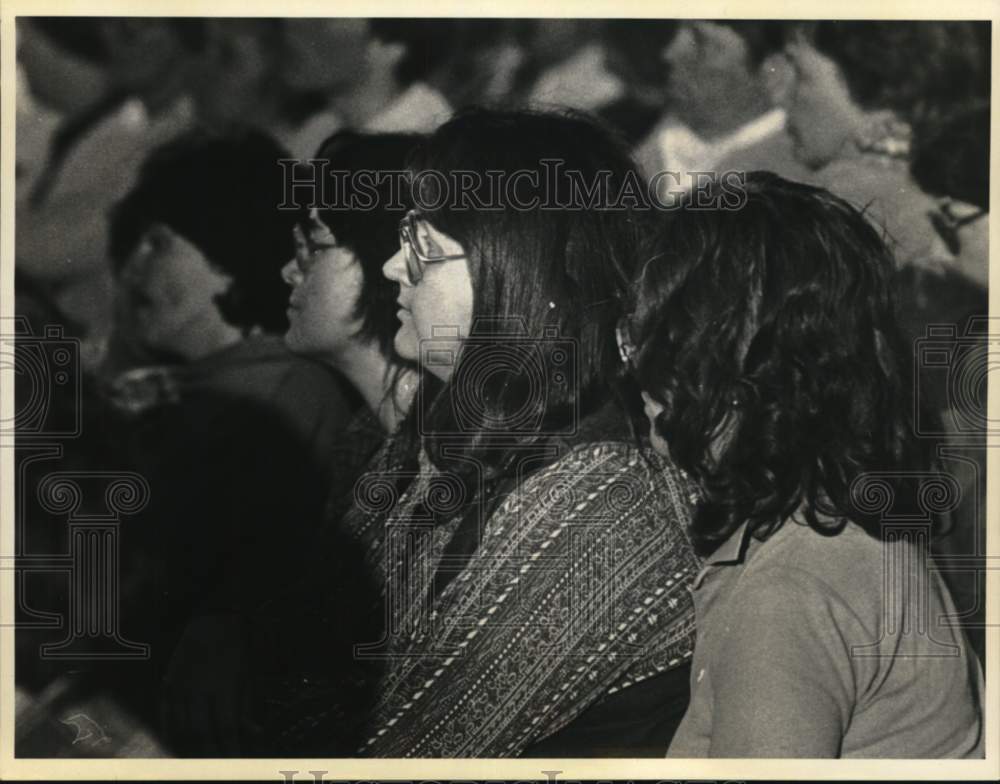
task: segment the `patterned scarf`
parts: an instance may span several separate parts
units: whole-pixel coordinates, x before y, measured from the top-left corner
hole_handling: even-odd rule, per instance
[[[382,659],[387,671],[377,690],[374,724],[358,753],[387,757],[510,757],[560,729],[604,696],[687,662],[694,644],[694,617],[689,588],[700,566],[686,534],[696,496],[693,484],[669,461],[632,443],[604,436],[565,447],[547,467],[519,478],[489,519],[472,521],[480,527],[475,553],[460,558],[449,554],[449,543],[459,530],[470,501],[452,476],[437,469],[422,452],[415,477],[389,469],[367,473],[356,486],[355,506],[344,519],[343,528],[360,540],[384,597],[386,631],[383,641],[360,648],[358,654]],[[450,569],[458,573],[439,593],[434,590],[435,577]],[[409,479],[402,494],[395,489]]]

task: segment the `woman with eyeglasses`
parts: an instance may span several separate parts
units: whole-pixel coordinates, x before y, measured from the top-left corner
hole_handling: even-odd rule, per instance
[[[706,562],[693,590],[698,630],[691,680],[691,705],[670,746],[670,757],[970,758],[983,756],[983,674],[956,620],[960,617],[939,572],[928,558],[928,541],[960,498],[957,481],[934,462],[935,440],[917,436],[911,365],[894,318],[893,255],[861,213],[828,192],[760,172],[747,175],[745,205],[739,210],[685,209],[664,215],[637,285],[635,311],[621,332],[646,404],[653,444],[697,481],[701,497],[689,533]]]
[[[291,288],[288,311],[289,327],[284,341],[293,352],[313,357],[339,371],[351,382],[385,433],[392,433],[411,402],[414,385],[414,368],[395,353],[392,342],[399,325],[396,310],[397,285],[380,274],[383,262],[397,250],[397,222],[406,214],[393,189],[392,173],[403,171],[407,154],[422,138],[415,134],[368,134],[347,131],[335,133],[321,147],[314,158],[325,162],[315,176],[327,176],[331,187],[339,188],[336,202],[307,210],[294,229],[296,255],[281,272]]]
[[[416,382],[415,366],[397,356],[392,345],[399,323],[396,313],[397,285],[380,274],[383,262],[398,249],[398,222],[405,213],[392,174],[403,171],[407,154],[422,138],[414,134],[374,134],[343,131],[330,136],[311,157],[317,192],[331,196],[314,205],[304,205],[289,239],[296,251],[280,272],[288,287],[285,344],[292,352],[321,362],[356,393],[359,404],[353,417],[329,445],[334,458],[328,463],[325,484],[328,495],[325,514],[313,522],[318,534],[303,548],[296,563],[277,580],[279,589],[238,618],[243,672],[213,672],[215,683],[205,691],[226,693],[228,699],[201,719],[205,752],[278,756],[302,754],[343,755],[353,751],[352,729],[369,708],[371,669],[353,658],[353,642],[379,630],[370,622],[377,592],[355,546],[341,535],[337,520],[350,505],[354,482],[409,408]]]
[[[383,453],[381,463],[357,482],[354,507],[341,523],[360,542],[383,593],[383,631],[354,648],[358,658],[380,658],[386,666],[358,754],[387,757],[662,756],[687,699],[687,663],[693,644],[692,610],[687,589],[698,567],[684,531],[690,515],[691,486],[681,472],[638,442],[631,428],[629,390],[621,387],[615,329],[634,269],[641,229],[638,213],[612,201],[625,179],[641,182],[627,153],[602,129],[575,115],[479,110],[461,113],[417,147],[409,161],[416,207],[400,225],[400,249],[384,264],[385,275],[400,285],[396,352],[420,365],[422,380],[409,416]],[[560,181],[559,210],[538,208],[549,197],[545,162],[557,159],[574,175]],[[589,184],[604,177],[610,199],[593,205],[573,190],[573,181]],[[522,175],[498,187],[486,172]],[[442,180],[465,191],[443,194]]]
[[[289,716],[302,706],[302,677],[309,678],[308,691],[323,693],[314,676],[318,666],[300,653],[322,650],[326,659],[322,670],[337,669],[338,708],[342,711],[364,711],[365,691],[358,681],[349,644],[338,648],[337,642],[365,634],[369,602],[377,594],[350,547],[337,532],[336,519],[348,502],[356,479],[410,404],[415,378],[414,369],[395,355],[391,344],[398,325],[396,307],[397,285],[381,276],[381,265],[398,248],[397,225],[404,208],[394,205],[390,180],[356,178],[358,172],[400,171],[419,135],[339,132],[325,141],[312,159],[324,161],[315,176],[337,176],[341,202],[306,206],[298,219],[285,213],[285,247],[295,253],[280,271],[287,288],[287,312],[280,309],[281,282],[272,268],[272,294],[287,325],[283,343],[294,353],[321,362],[349,396],[350,408],[337,430],[325,430],[322,486],[327,500],[308,521],[286,520],[283,514],[271,515],[282,531],[299,522],[312,534],[294,553],[293,568],[282,568],[268,584],[268,590],[253,606],[213,614],[212,646],[188,645],[179,650],[169,674],[166,720],[178,750],[189,754],[292,753],[304,742]],[[332,568],[343,578],[337,588],[350,594],[317,608],[307,598],[320,590],[315,583],[299,582],[298,576]],[[362,195],[371,200],[370,184],[374,183],[376,198],[369,209],[349,209]],[[273,641],[308,638],[314,645],[286,646]],[[343,719],[329,716],[323,726],[328,729]],[[330,748],[330,753],[351,751],[349,746]]]

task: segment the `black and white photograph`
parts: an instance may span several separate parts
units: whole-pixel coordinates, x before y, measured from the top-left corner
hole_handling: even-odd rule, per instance
[[[303,16],[277,7],[205,15],[37,13],[12,2],[3,12],[3,303],[0,331],[2,502],[0,673],[9,702],[0,777],[69,761],[90,772],[113,760],[284,761],[252,768],[271,781],[312,781],[317,760],[362,760],[538,760],[522,777],[546,781],[546,760],[658,760],[662,779],[696,760],[790,760],[969,761],[958,779],[998,773],[997,506],[987,467],[996,475],[1000,409],[987,410],[1000,365],[1000,320],[988,310],[992,13],[940,8],[938,18],[724,16],[665,4],[659,14],[562,6],[558,16],[508,16],[502,7],[427,7]]]

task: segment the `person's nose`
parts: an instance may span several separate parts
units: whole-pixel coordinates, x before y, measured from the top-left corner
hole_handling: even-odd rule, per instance
[[[384,276],[388,279],[396,282],[403,286],[409,286],[410,283],[407,271],[405,256],[406,251],[402,247],[387,260],[383,266],[382,271]]]
[[[294,287],[300,283],[302,278],[302,274],[298,264],[297,259],[293,257],[285,264],[281,270],[281,276],[284,282],[289,286]]]

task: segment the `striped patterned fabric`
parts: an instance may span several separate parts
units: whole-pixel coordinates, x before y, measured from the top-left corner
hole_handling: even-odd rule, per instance
[[[396,477],[386,472],[363,475],[356,489],[356,503],[343,525],[363,542],[385,593],[387,635],[366,653],[385,657],[388,671],[380,686],[374,724],[360,754],[387,757],[509,757],[556,731],[605,696],[689,661],[694,643],[694,617],[689,588],[700,567],[686,533],[696,496],[693,484],[667,460],[632,443],[599,441],[573,447],[549,466],[523,478],[482,526],[478,549],[440,593],[433,590],[435,572],[449,567],[445,548],[458,527],[465,502],[456,483],[421,454],[419,474],[397,499],[390,496]],[[426,510],[455,511],[455,519],[436,526]]]

